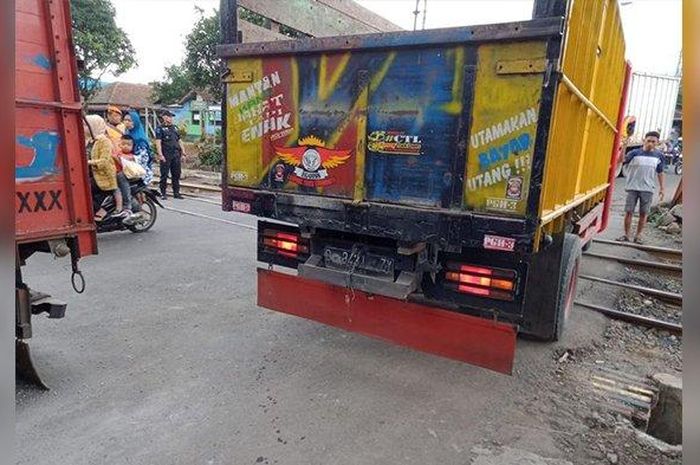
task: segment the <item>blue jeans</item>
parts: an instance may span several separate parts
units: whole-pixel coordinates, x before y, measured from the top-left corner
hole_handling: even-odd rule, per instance
[[[126,210],[132,210],[132,201],[130,183],[122,171],[117,174],[117,180],[118,186],[122,194],[123,200],[123,208]]]

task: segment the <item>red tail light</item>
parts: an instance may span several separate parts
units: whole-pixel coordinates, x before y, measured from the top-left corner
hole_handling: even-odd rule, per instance
[[[298,256],[308,254],[309,250],[308,242],[298,234],[265,229],[263,232],[263,245],[268,252],[271,252],[291,258],[298,258]]]
[[[446,286],[458,292],[502,300],[514,301],[517,281],[517,274],[514,270],[510,270],[464,264],[452,262],[448,262],[446,265],[447,270],[445,274]]]

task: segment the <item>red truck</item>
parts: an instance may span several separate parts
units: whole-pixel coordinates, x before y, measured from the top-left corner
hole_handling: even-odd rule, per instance
[[[77,83],[77,67],[71,33],[69,1],[15,0],[16,37],[15,62],[15,195],[16,293],[16,365],[18,375],[45,388],[32,364],[26,340],[32,337],[31,316],[46,312],[50,318],[63,318],[66,307],[65,303],[29,288],[21,270],[28,259],[37,252],[50,253],[57,257],[70,256],[73,272],[72,279],[74,288],[80,293],[84,288],[84,281],[77,264],[81,257],[97,253],[96,236],[86,158],[80,98]]]

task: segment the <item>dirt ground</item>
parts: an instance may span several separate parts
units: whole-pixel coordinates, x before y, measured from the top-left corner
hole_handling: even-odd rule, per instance
[[[607,394],[602,395],[591,387],[591,379],[602,374],[612,374],[642,383],[655,373],[668,373],[682,378],[682,337],[674,335],[668,331],[638,326],[615,320],[607,320],[602,337],[581,345],[574,345],[565,349],[568,355],[560,348],[557,352],[558,358],[549,376],[558,381],[559,389],[549,392],[549,398],[540,407],[552,417],[552,427],[561,431],[555,435],[561,447],[569,452],[572,463],[669,464],[680,464],[682,460],[681,447],[669,447],[664,443],[657,442],[641,432],[645,426],[612,408],[621,404]],[[682,319],[682,308],[633,291],[596,284],[592,289],[612,293],[590,293],[584,280],[579,280],[578,299],[592,301],[598,298],[613,304],[609,306],[619,310],[679,323]],[[626,266],[603,263],[593,258],[585,258],[593,275],[677,293],[682,293],[682,278],[653,271],[641,271]],[[645,244],[680,249],[683,235],[667,233],[648,223],[644,236]],[[601,237],[611,239],[620,235],[623,214],[622,208],[623,180],[619,179],[610,227]],[[593,244],[591,251],[599,251],[611,254],[655,261],[661,260],[646,253],[620,247]]]

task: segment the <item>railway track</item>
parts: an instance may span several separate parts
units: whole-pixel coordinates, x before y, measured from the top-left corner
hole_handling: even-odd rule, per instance
[[[638,250],[667,261],[644,260],[615,255],[592,252],[584,252],[584,257],[617,262],[638,269],[661,272],[678,276],[682,273],[682,250],[634,243],[625,243],[603,239],[594,239],[594,243]],[[613,309],[587,302],[577,300],[576,304],[601,313],[613,318],[644,326],[665,329],[677,334],[682,334],[682,328],[680,324]],[[598,276],[582,274],[578,278],[606,285],[627,289],[638,292],[643,295],[655,298],[673,305],[682,305],[682,294],[661,289],[618,281]],[[164,209],[182,214],[219,222],[255,231],[256,226],[220,218],[169,206]],[[222,190],[216,186],[192,183],[181,182],[181,187],[190,190],[218,193]],[[182,192],[185,197],[192,200],[213,205],[221,205],[220,199],[215,199],[187,192]]]
[[[652,260],[633,258],[613,254],[593,252],[584,252],[583,256],[588,258],[621,263],[635,269],[658,272],[680,278],[682,274],[682,250],[678,249],[600,239],[594,239],[594,243],[621,248],[632,248],[650,255],[657,260]],[[644,326],[667,330],[676,334],[682,334],[682,325],[678,323],[650,317],[636,313],[622,311],[583,301],[576,300],[576,304],[601,313],[613,318]],[[614,280],[599,276],[580,274],[578,278],[602,284],[635,291],[645,296],[652,297],[672,305],[681,306],[683,301],[682,294],[662,289]]]

